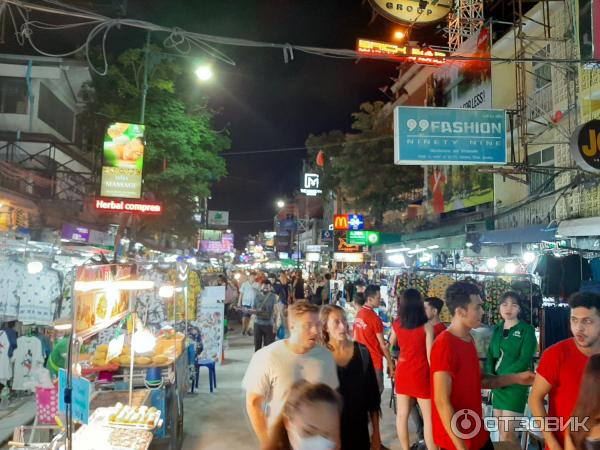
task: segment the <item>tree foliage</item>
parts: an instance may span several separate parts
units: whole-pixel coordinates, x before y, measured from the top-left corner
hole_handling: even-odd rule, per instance
[[[144,219],[141,229],[151,233],[162,232],[174,233],[183,236],[191,236],[197,228],[192,219],[192,213],[197,209],[197,200],[209,196],[211,185],[226,174],[226,164],[220,153],[230,147],[230,139],[227,132],[216,131],[213,127],[214,112],[210,110],[205,99],[203,104],[191,104],[186,100],[184,91],[185,83],[181,62],[170,58],[157,60],[157,53],[151,52],[150,57],[150,68],[145,118],[146,130],[146,145],[144,160],[144,192],[146,197],[153,196],[165,204],[166,214],[160,218]],[[101,136],[107,123],[115,121],[139,123],[144,60],[144,52],[138,48],[121,53],[109,66],[107,76],[95,76],[88,92],[88,107],[85,116],[88,127],[95,136]]]
[[[349,204],[358,209],[367,211],[378,227],[382,225],[384,212],[405,208],[407,204],[407,196],[403,195],[423,186],[423,172],[420,167],[394,165],[392,130],[392,115],[387,113],[384,102],[377,101],[360,104],[360,110],[352,115],[352,129],[356,132],[344,135],[341,131],[332,131],[315,136],[311,135],[306,142],[309,153],[313,157],[322,149],[326,155],[326,163],[323,169],[324,188],[335,192],[338,197],[342,196]]]

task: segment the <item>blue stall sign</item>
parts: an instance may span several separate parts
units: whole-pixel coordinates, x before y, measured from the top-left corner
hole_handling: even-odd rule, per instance
[[[482,165],[507,164],[506,143],[506,111],[493,109],[478,110],[454,108],[416,107],[399,106],[394,109],[394,152],[395,164],[404,165]]]

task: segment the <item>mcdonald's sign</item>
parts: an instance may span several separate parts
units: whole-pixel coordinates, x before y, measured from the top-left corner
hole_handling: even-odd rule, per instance
[[[347,215],[335,215],[334,218],[334,230],[348,230],[349,226],[348,217]]]
[[[334,215],[334,230],[344,230],[342,231],[351,230],[363,230],[364,226],[364,219],[362,215],[352,214],[348,215]]]

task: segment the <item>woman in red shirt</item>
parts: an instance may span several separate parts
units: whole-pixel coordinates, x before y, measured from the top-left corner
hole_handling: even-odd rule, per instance
[[[431,406],[429,358],[434,338],[434,329],[432,324],[428,322],[421,294],[415,289],[406,289],[398,305],[398,318],[393,324],[393,329],[390,339],[390,346],[398,345],[400,352],[395,375],[395,391],[397,399],[397,412],[396,425],[402,450],[410,450],[408,426],[409,415],[416,399],[423,415],[424,427],[424,437],[428,450],[437,449],[433,440],[431,421]]]

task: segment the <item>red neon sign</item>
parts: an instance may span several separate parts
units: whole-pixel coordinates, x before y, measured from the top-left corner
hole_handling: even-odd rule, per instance
[[[107,212],[132,213],[147,215],[161,215],[163,212],[163,206],[161,202],[140,201],[118,200],[97,198],[94,203],[96,210]]]
[[[400,46],[395,44],[368,40],[364,39],[359,39],[357,43],[357,52],[370,55],[390,57],[401,60],[408,60],[418,64],[429,65],[444,65],[447,54],[444,52],[407,46]]]

